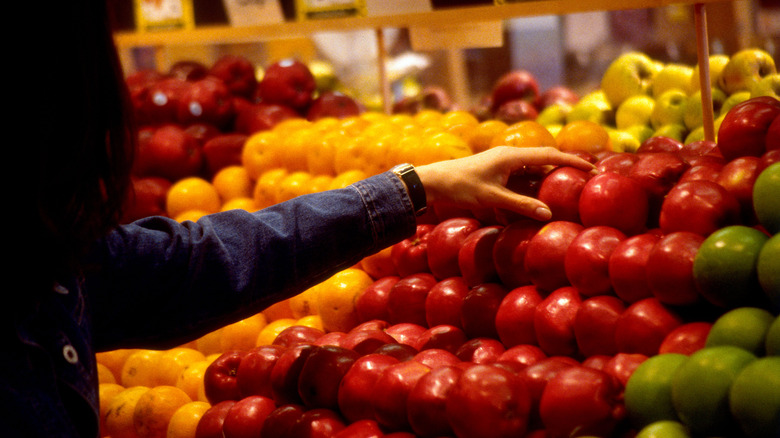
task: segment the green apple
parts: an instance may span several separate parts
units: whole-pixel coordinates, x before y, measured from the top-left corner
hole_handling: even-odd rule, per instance
[[[626,410],[632,425],[638,428],[642,428],[654,422],[664,420],[679,420],[672,403],[671,394],[672,380],[676,371],[688,360],[688,356],[677,353],[665,353],[650,357],[642,362],[634,371],[625,386],[624,398]]]
[[[730,411],[747,437],[780,437],[780,355],[759,358],[745,366],[732,383],[729,394]]]
[[[760,292],[757,271],[757,264],[760,252],[769,236],[755,228],[742,225],[730,225],[722,228],[710,234],[701,244],[695,256],[693,266],[693,277],[699,293],[709,302],[717,306],[729,309],[765,301]]]
[[[764,245],[759,254],[757,264],[757,271],[758,281],[764,293],[769,299],[776,310],[780,310],[780,263],[777,262],[780,260],[780,233],[775,233]]]
[[[730,95],[726,98],[721,107],[718,116],[727,114],[729,110],[739,103],[743,102],[751,97],[751,93],[747,91],[741,91]]]
[[[753,188],[753,205],[756,216],[760,224],[772,234],[780,232],[780,196],[777,195],[780,193],[780,163],[773,163],[764,169],[755,180]]]
[[[678,368],[672,379],[672,402],[676,412],[682,423],[686,424],[694,434],[706,436],[737,436],[739,428],[730,412],[729,403],[729,391],[732,383],[743,368],[756,359],[755,355],[741,348],[732,346],[704,347],[690,355],[687,361]]]
[[[750,91],[751,97],[770,96],[780,100],[780,74],[776,73],[765,76],[762,78],[753,85]]]
[[[678,88],[674,88],[665,91],[656,97],[654,106],[650,118],[650,123],[653,128],[657,129],[664,125],[675,124],[684,124],[684,113],[688,96],[686,92]]]
[[[768,331],[766,337],[765,350],[767,356],[780,356],[780,316],[777,316]]]
[[[628,152],[633,153],[637,151],[641,144],[641,141],[633,134],[624,130],[610,129],[608,131],[613,152]]]
[[[678,421],[663,420],[648,425],[641,429],[635,436],[635,438],[691,438],[691,434],[686,426]]]
[[[653,135],[654,131],[649,125],[637,124],[638,125],[629,126],[623,130],[636,138],[641,143],[648,139]]]
[[[729,311],[723,314],[715,320],[707,337],[705,346],[710,347],[724,345],[730,345],[742,348],[758,356],[764,356],[766,335],[775,318],[768,310],[756,307],[740,307]]]
[[[687,144],[697,141],[704,140],[705,136],[704,130],[702,126],[701,126],[689,131],[684,140],[684,143]],[[717,130],[714,131],[717,133]]]
[[[739,91],[750,91],[754,84],[766,76],[777,73],[774,60],[770,54],[762,49],[752,48],[741,50],[731,56],[729,61],[724,67],[719,77],[719,87],[728,94],[732,94]]]
[[[663,136],[675,139],[681,142],[684,142],[688,132],[687,128],[681,123],[674,123],[670,124],[667,124],[659,127],[653,132],[652,136]]]
[[[689,130],[693,130],[703,125],[703,106],[701,89],[688,96],[683,106],[683,119],[684,123]],[[714,88],[711,90],[712,96],[712,104],[713,114],[716,118],[720,113],[720,109],[727,98],[727,94],[720,89]]]
[[[626,98],[636,95],[650,95],[653,80],[662,67],[647,55],[640,52],[633,51],[622,54],[612,61],[603,74],[601,81],[601,87],[611,105],[616,109]]]
[[[615,112],[615,125],[617,129],[625,129],[631,126],[638,125],[649,126],[650,122],[650,117],[653,112],[655,104],[655,99],[647,95],[633,95],[624,100],[617,108]]]
[[[677,89],[681,90],[687,94],[694,92],[691,86],[694,72],[694,68],[687,65],[675,63],[670,63],[665,65],[655,76],[651,87],[651,93],[653,97],[657,98],[666,91],[673,89]]]
[[[727,55],[721,54],[714,54],[709,56],[709,78],[711,87],[719,87],[719,78],[724,68],[731,58]],[[691,80],[691,88],[692,92],[698,91],[701,89],[700,76],[700,69],[698,64],[693,67],[694,69]]]
[[[565,124],[567,115],[571,110],[571,105],[557,103],[549,105],[542,110],[537,117],[536,121],[544,126]]]

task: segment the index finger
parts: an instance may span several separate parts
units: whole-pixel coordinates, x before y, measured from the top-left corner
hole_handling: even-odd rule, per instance
[[[542,166],[546,165],[565,166],[571,166],[586,171],[590,171],[596,168],[594,164],[574,154],[561,151],[553,147],[534,147],[526,148],[522,147],[502,146],[509,149],[507,152],[513,155],[513,160],[517,160],[527,166]]]

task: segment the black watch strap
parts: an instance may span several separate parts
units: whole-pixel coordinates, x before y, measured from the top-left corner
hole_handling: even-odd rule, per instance
[[[427,201],[425,191],[421,181],[414,168],[411,164],[402,164],[397,166],[393,167],[392,172],[400,178],[404,182],[416,216],[424,214],[427,208]]]

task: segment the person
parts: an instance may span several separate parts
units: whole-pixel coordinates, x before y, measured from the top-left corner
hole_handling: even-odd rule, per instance
[[[474,156],[407,169],[409,177],[419,176],[419,181],[406,179],[389,170],[344,188],[304,196],[255,212],[236,210],[206,216],[195,222],[179,223],[166,217],[150,217],[120,226],[122,202],[130,186],[133,143],[133,130],[122,74],[103,2],[77,1],[50,3],[39,8],[41,32],[50,32],[45,53],[29,52],[29,66],[22,78],[35,103],[33,112],[24,116],[47,122],[22,148],[28,162],[37,169],[24,196],[29,200],[15,220],[24,238],[13,249],[12,273],[23,277],[23,284],[8,294],[2,321],[3,356],[0,360],[0,429],[6,437],[97,437],[99,404],[95,352],[123,348],[169,348],[196,338],[219,327],[258,312],[277,301],[290,297],[364,258],[413,234],[422,204],[449,203],[465,208],[482,207],[511,210],[543,221],[550,218],[549,209],[537,199],[519,195],[506,188],[508,177],[519,170],[551,165],[565,165],[590,170],[592,163],[552,148],[497,147]],[[52,84],[58,84],[56,98],[50,97]]]

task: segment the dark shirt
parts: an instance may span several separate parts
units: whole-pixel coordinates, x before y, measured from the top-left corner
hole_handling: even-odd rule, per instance
[[[388,171],[342,189],[301,197],[254,213],[238,210],[209,215],[196,222],[181,223],[162,217],[150,217],[118,228],[97,243],[78,275],[64,279],[38,302],[36,310],[22,317],[10,333],[2,333],[3,351],[0,361],[0,429],[6,437],[98,437],[98,389],[95,352],[123,348],[170,348],[258,312],[273,303],[296,294],[370,255],[414,233],[416,223],[413,209],[402,182]]]

